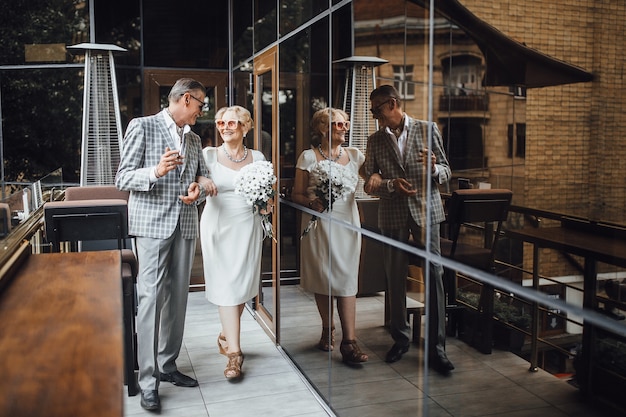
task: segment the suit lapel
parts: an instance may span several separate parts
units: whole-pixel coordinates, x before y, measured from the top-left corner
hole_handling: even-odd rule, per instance
[[[425,139],[426,132],[423,124],[418,121],[414,119],[410,119],[408,128],[407,137],[407,141],[404,154],[404,158],[406,163],[407,155],[411,155],[415,152],[418,153],[422,150],[426,148]]]
[[[384,137],[393,151],[395,158],[396,162],[403,167],[403,163],[399,148],[397,144],[397,140],[394,140],[391,135],[385,130],[387,129],[381,129],[381,133]]]
[[[183,135],[183,143],[185,144],[184,148],[181,143],[181,147],[183,151],[184,149],[183,160],[183,164],[177,168],[179,169],[181,178],[182,178],[183,172],[185,171],[188,159],[186,154],[188,153],[190,136],[188,133],[184,134]]]
[[[166,138],[165,142],[170,149],[178,149],[181,147],[176,142],[168,128],[162,115],[157,118],[157,123],[161,134]],[[183,160],[183,164],[177,167],[177,171],[181,178],[186,167],[187,160],[185,157]],[[188,140],[187,134],[184,135],[184,140]],[[165,150],[163,148],[163,153]]]
[[[176,143],[175,143],[171,133],[168,129],[163,116],[159,114],[156,120],[160,133],[165,139],[167,146],[171,149],[176,149],[177,147]],[[161,150],[164,152],[166,149]]]

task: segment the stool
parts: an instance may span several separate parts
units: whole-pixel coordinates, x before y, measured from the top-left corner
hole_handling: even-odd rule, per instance
[[[420,343],[421,331],[421,318],[424,313],[424,307],[425,307],[423,303],[408,297],[407,298],[407,319],[410,325],[412,325],[412,342],[417,345]],[[411,321],[411,317],[413,318]]]

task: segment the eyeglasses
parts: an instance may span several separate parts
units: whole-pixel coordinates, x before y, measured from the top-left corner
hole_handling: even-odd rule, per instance
[[[208,111],[208,104],[196,97],[190,94],[189,94],[192,98],[200,103],[199,109],[201,112]]]
[[[350,122],[348,121],[332,121],[334,122],[330,122],[338,128],[336,129],[345,130],[349,130],[350,128]]]
[[[226,121],[222,120],[218,120],[217,119],[216,124],[219,129],[227,128],[229,129],[233,129],[237,128],[237,127],[240,122],[241,121],[235,120],[230,120]]]
[[[380,114],[380,109],[383,105],[387,104],[393,100],[395,100],[392,98],[382,103],[375,107],[370,108],[370,112],[374,115],[376,115]]]

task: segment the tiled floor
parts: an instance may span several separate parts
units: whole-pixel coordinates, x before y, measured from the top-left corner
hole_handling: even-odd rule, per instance
[[[218,353],[216,340],[220,327],[217,309],[205,299],[204,292],[191,292],[189,298],[183,349],[177,363],[180,371],[199,380],[199,388],[181,388],[165,382],[161,384],[159,391],[162,404],[161,416],[183,417],[256,416],[293,416],[320,417],[328,415],[292,365],[275,346],[248,311],[244,311],[242,319],[242,349],[245,355],[244,376],[239,382],[230,382],[225,379],[223,373],[226,363],[226,358]],[[140,408],[140,396],[128,397],[125,390],[125,416],[155,415]]]
[[[243,380],[235,383],[226,381],[223,375],[226,359],[217,351],[216,338],[220,327],[216,307],[207,302],[202,292],[190,293],[184,344],[178,363],[180,370],[198,379],[200,386],[196,388],[179,388],[167,383],[161,384],[162,416],[200,417],[275,416],[324,416],[336,414],[343,417],[394,416],[413,416],[586,417],[608,417],[609,412],[596,410],[580,401],[578,390],[566,382],[543,371],[528,373],[528,363],[509,352],[495,351],[490,355],[483,355],[457,339],[448,338],[447,350],[456,367],[451,376],[446,377],[430,372],[425,380],[420,360],[422,349],[412,347],[402,360],[394,364],[386,364],[383,359],[391,339],[381,323],[383,303],[381,296],[358,298],[358,327],[359,343],[371,360],[361,368],[352,368],[342,365],[338,351],[329,355],[316,349],[314,345],[319,335],[316,313],[309,296],[293,285],[281,291],[285,351],[298,363],[299,369],[271,341],[246,309],[242,321],[242,349],[246,355]],[[125,416],[152,415],[140,408],[139,397],[125,397]],[[303,371],[319,391],[312,391],[298,369]],[[319,404],[320,395],[330,401],[332,409]]]

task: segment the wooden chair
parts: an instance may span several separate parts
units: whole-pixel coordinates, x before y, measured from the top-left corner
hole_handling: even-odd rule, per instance
[[[70,242],[73,246],[72,250],[83,251],[120,249],[122,258],[122,273],[124,320],[125,383],[130,397],[139,393],[135,376],[136,362],[136,328],[135,324],[136,304],[135,288],[138,265],[135,255],[129,246],[127,207],[128,193],[120,192],[112,186],[91,186],[87,187],[71,187],[66,190],[66,201],[52,202],[44,204],[44,211],[46,238],[52,245],[54,251],[59,251],[61,242]]]
[[[440,238],[442,256],[455,260],[484,271],[495,273],[494,263],[496,248],[501,232],[503,222],[506,221],[512,197],[512,191],[504,189],[461,189],[453,192],[446,204],[448,236]],[[484,353],[491,353],[492,343],[493,287],[484,283],[482,288],[479,307],[482,317],[475,348]],[[456,306],[456,272],[446,267],[444,277],[448,294],[448,306],[449,310]],[[481,231],[473,234],[473,240],[469,242],[463,239],[471,233],[464,233],[465,229]],[[453,332],[456,324],[456,314],[451,316],[449,327]]]

